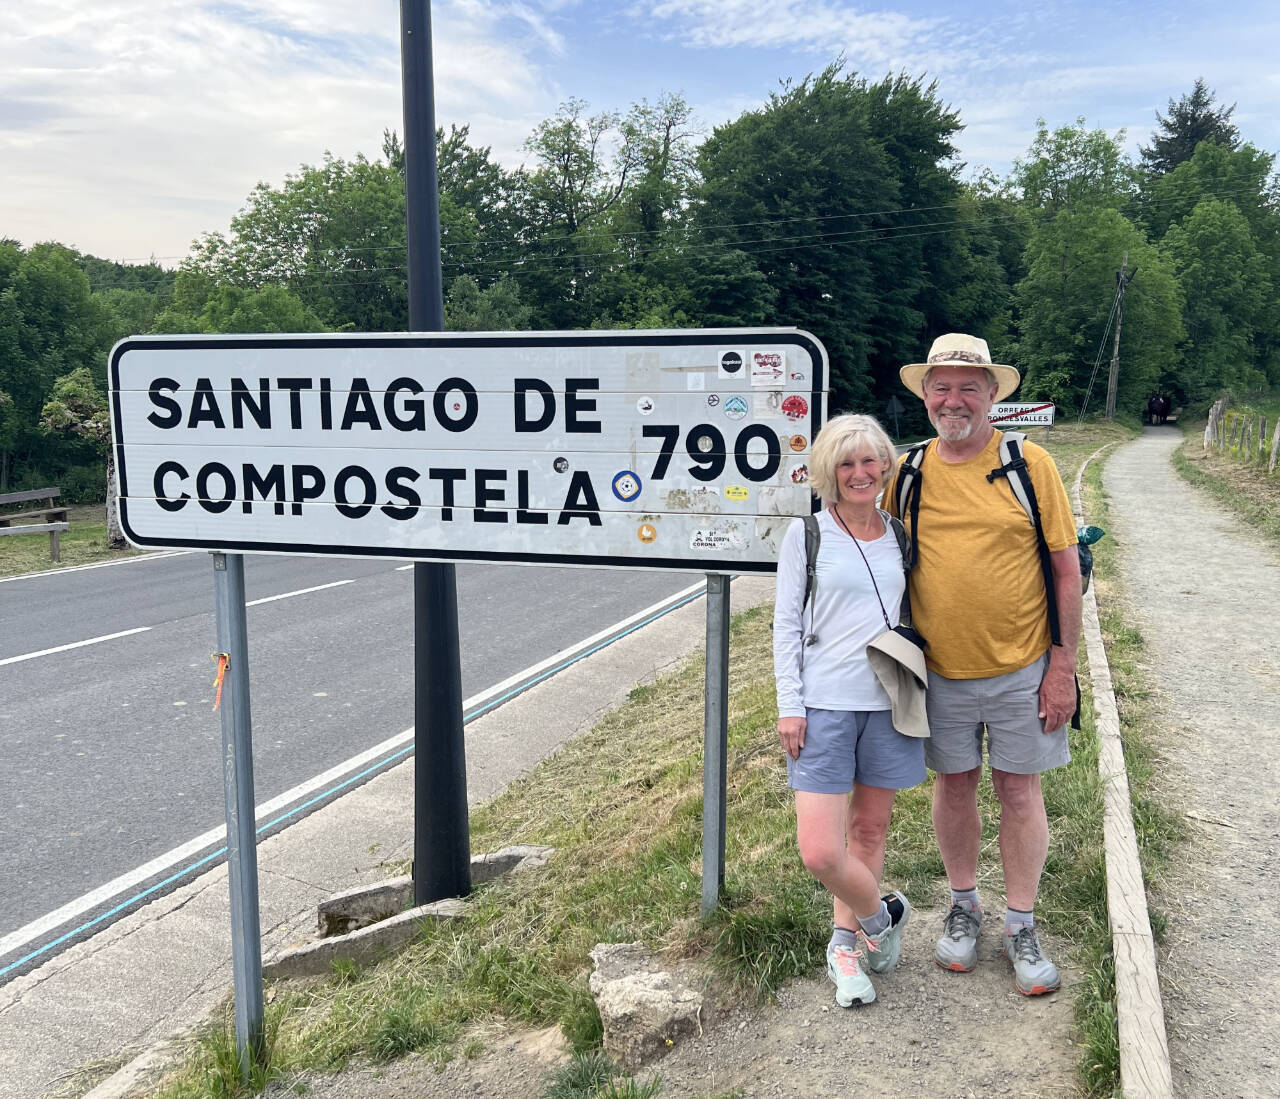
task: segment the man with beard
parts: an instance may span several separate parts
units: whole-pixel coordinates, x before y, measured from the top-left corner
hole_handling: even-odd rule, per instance
[[[902,367],[901,381],[922,400],[938,438],[929,442],[919,467],[919,508],[900,508],[897,480],[886,494],[885,507],[902,518],[917,547],[918,565],[908,574],[914,625],[927,642],[929,739],[925,758],[936,773],[932,821],[951,888],[951,904],[934,957],[944,969],[965,973],[975,968],[983,913],[976,889],[981,827],[977,798],[984,740],[994,788],[1000,802],[999,841],[1007,895],[1002,950],[1013,966],[1017,989],[1026,996],[1051,992],[1061,985],[1057,968],[1045,955],[1035,927],[1034,906],[1048,846],[1048,828],[1039,775],[1070,760],[1066,727],[1078,704],[1074,676],[1081,609],[1081,584],[1072,511],[1052,459],[1041,447],[1024,442],[1022,452],[1038,502],[1056,598],[1061,644],[1051,644],[1046,583],[1035,529],[1014,495],[999,451],[1002,434],[987,421],[992,404],[1013,392],[1020,380],[1015,368],[992,363],[986,341],[966,334],[948,334],[935,339],[926,362]]]

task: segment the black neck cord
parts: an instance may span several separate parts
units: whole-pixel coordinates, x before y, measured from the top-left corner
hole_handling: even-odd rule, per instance
[[[833,515],[854,543],[866,567],[874,589],[884,620],[886,629],[892,629],[879,592],[874,573],[864,553],[861,549],[858,539],[854,536],[838,511],[837,506],[833,504],[831,508]]]

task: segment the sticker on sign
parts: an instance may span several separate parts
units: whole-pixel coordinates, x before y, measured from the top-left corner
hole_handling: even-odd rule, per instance
[[[1050,426],[1054,421],[1055,405],[1050,402],[1033,402],[1031,403],[999,403],[992,406],[988,415],[989,422],[1003,427],[1026,426]]]
[[[827,357],[817,339],[794,328],[649,332],[135,337],[117,344],[110,357],[110,397],[122,525],[130,542],[145,547],[705,570],[772,571],[788,517],[810,512],[810,493],[782,457],[793,454],[797,419],[810,440],[820,427],[826,403]],[[807,381],[779,381],[788,419],[759,419],[747,398],[756,382],[754,370],[725,371],[726,347],[741,347],[739,362],[803,362]],[[719,393],[718,410],[701,390],[710,376]],[[752,492],[721,492],[722,488],[750,485]]]

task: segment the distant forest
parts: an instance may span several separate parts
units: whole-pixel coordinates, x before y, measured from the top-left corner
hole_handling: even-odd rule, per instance
[[[1021,398],[1052,398],[1065,416],[1102,408],[1119,269],[1127,253],[1118,409],[1136,416],[1156,389],[1185,404],[1280,383],[1280,198],[1273,155],[1249,144],[1202,81],[1169,105],[1136,162],[1124,153],[1124,137],[1076,123],[1051,130],[1045,123],[1007,177],[967,174],[952,142],[964,124],[934,85],[903,75],[872,82],[835,65],[770,95],[765,104],[704,135],[678,94],[599,114],[575,98],[529,134],[525,167],[507,171],[459,125],[437,135],[446,327],[457,331],[796,325],[817,334],[832,358],[833,409],[884,413],[902,362],[917,361],[935,335],[954,329],[984,335],[997,358],[1023,371]],[[102,500],[107,446],[106,353],[117,338],[138,333],[401,331],[408,327],[402,146],[389,131],[378,159],[324,157],[273,186],[260,182],[227,228],[198,238],[177,270],[115,264],[51,243],[0,242],[0,491],[58,483],[69,500]],[[917,402],[908,401],[904,437],[928,431]]]

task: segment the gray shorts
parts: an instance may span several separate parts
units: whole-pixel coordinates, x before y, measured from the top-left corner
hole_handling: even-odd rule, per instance
[[[923,783],[927,776],[922,739],[906,736],[893,727],[890,711],[843,711],[806,708],[805,742],[798,760],[787,759],[789,785],[796,790],[818,793],[845,794],[853,790],[854,783],[888,789],[903,789]]]
[[[950,679],[928,671],[927,713],[931,736],[927,741],[926,758],[930,769],[943,774],[957,774],[981,767],[984,726],[986,731],[988,761],[991,768],[1015,774],[1037,774],[1065,764],[1070,760],[1066,725],[1046,735],[1039,714],[1038,691],[1049,660],[1047,653],[1027,667],[1001,676],[976,679]]]

